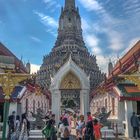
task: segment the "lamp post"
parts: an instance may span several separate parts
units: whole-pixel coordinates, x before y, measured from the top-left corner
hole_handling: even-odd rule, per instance
[[[32,75],[28,74],[19,74],[13,73],[9,71],[10,72],[4,73],[0,73],[0,84],[3,90],[4,94],[4,112],[3,119],[4,117],[3,122],[3,127],[2,136],[2,140],[6,140],[6,128],[8,117],[9,111],[10,101],[10,97],[13,90],[16,85],[20,82],[26,79],[30,76]]]

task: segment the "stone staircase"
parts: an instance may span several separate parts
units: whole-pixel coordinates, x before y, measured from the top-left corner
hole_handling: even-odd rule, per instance
[[[101,130],[103,140],[104,139],[111,139],[115,138],[114,134],[114,130],[112,129],[108,129],[108,127],[103,127]]]
[[[44,137],[42,134],[42,130],[31,130],[30,133],[29,139],[35,139],[40,140],[38,139],[43,139]]]

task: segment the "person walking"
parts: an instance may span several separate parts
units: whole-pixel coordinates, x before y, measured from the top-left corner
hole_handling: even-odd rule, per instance
[[[22,115],[21,126],[21,130],[19,138],[19,140],[28,140],[29,132],[28,133],[29,129],[29,127],[28,129],[29,125],[28,127],[29,123],[27,118],[27,114],[25,113],[23,114]]]
[[[101,130],[100,129],[104,126],[100,123],[99,123],[97,119],[94,119],[94,123],[93,126],[94,130],[94,134],[95,140],[100,140],[101,138]]]
[[[16,117],[15,127],[14,131],[11,136],[11,139],[9,140],[19,140],[20,130],[20,116],[18,114]]]
[[[63,118],[62,123],[61,125],[60,123],[59,131],[61,134],[61,140],[69,140],[70,138],[70,129],[69,125],[68,120],[67,118]]]
[[[46,126],[43,128],[42,133],[45,137],[46,140],[57,140],[56,134],[56,130],[54,126],[54,121],[51,119],[50,119],[46,122]]]
[[[77,123],[76,132],[77,136],[77,140],[82,140],[83,138],[83,130],[85,126],[84,115],[82,115],[81,114],[80,119]]]
[[[95,140],[94,135],[93,122],[94,121],[88,121],[86,124],[86,126],[84,130],[84,140]]]
[[[8,118],[8,123],[9,129],[8,134],[8,138],[11,139],[11,136],[14,134],[15,128],[16,114],[16,112],[14,110],[12,113]]]
[[[133,137],[136,138],[138,137],[139,138],[140,138],[139,129],[140,124],[139,121],[138,117],[137,117],[135,112],[134,111],[131,117],[131,118],[130,122],[131,120],[131,125],[133,129]],[[136,133],[137,133],[137,137],[136,137]]]
[[[15,132],[15,140],[18,140],[19,139],[20,131],[20,127],[21,125],[20,120],[20,116],[18,115],[17,114],[16,119]]]

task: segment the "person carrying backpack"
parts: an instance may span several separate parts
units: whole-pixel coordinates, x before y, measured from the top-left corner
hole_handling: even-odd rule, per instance
[[[45,137],[47,140],[54,140],[58,139],[55,137],[56,131],[56,130],[53,123],[52,119],[48,120],[45,127],[43,128],[42,133]]]
[[[59,131],[61,134],[61,140],[69,140],[70,138],[70,131],[69,124],[67,118],[65,118],[62,120],[62,124],[60,124]]]

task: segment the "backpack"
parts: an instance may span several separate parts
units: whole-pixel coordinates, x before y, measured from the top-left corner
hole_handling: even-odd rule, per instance
[[[65,126],[64,132],[63,136],[64,134],[64,138],[68,138],[70,134],[69,129],[66,127]]]
[[[53,128],[48,128],[47,125],[44,129],[43,127],[42,134],[45,135],[46,139],[47,138],[51,137],[51,129]]]

